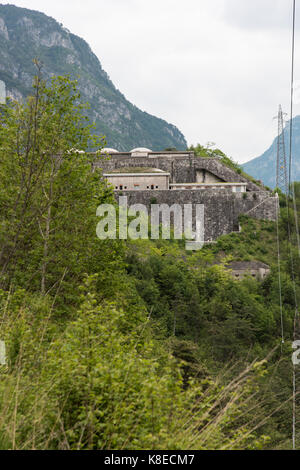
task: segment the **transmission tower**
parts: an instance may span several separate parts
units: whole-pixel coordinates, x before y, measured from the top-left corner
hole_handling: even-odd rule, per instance
[[[276,187],[280,189],[282,193],[287,196],[288,192],[287,168],[286,154],[284,133],[283,116],[281,105],[279,105],[278,118],[278,127],[277,150],[277,159],[276,182]]]

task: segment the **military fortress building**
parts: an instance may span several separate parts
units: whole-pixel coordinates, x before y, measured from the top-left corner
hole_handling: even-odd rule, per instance
[[[102,150],[102,155],[93,165],[102,168],[103,176],[112,185],[117,199],[120,194],[128,196],[128,204],[143,204],[150,208],[152,203],[173,205],[174,204],[203,204],[205,211],[205,241],[215,241],[219,236],[239,230],[239,216],[243,214],[260,219],[271,220],[276,220],[278,201],[277,195],[273,193],[261,184],[248,178],[234,169],[224,164],[220,157],[210,157],[206,158],[198,157],[191,151],[173,151],[153,152],[146,148],[137,148],[129,152],[119,152],[114,149],[107,148]]]

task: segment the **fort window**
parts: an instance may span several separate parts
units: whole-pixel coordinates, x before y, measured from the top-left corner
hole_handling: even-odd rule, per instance
[[[151,190],[155,189],[154,188],[154,185],[151,185]]]
[[[120,184],[120,190],[124,189],[123,188],[122,184],[121,186]]]

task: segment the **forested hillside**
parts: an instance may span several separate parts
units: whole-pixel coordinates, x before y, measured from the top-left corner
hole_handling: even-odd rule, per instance
[[[281,329],[277,274],[276,225],[272,222],[241,218],[242,232],[225,236],[195,253],[185,251],[184,241],[151,240],[99,240],[96,236],[96,207],[103,202],[115,203],[112,191],[101,179],[101,171],[91,172],[92,159],[101,157],[71,150],[99,149],[102,141],[90,135],[92,130],[84,118],[74,82],[62,77],[53,77],[50,87],[37,77],[33,93],[24,106],[11,101],[0,107],[0,339],[6,343],[7,365],[0,365],[0,449],[291,449],[291,344],[295,304],[289,259],[290,248],[298,261],[295,239],[288,245],[285,198],[281,198],[280,238],[282,242],[282,289],[285,344],[281,346]],[[261,282],[250,277],[236,282],[223,265],[230,257],[239,260],[259,260],[271,265],[271,274]],[[299,295],[300,265],[297,261],[295,275]],[[300,207],[300,184],[296,184],[296,197]],[[293,211],[288,214],[293,224]]]
[[[117,90],[88,44],[81,38],[71,33],[54,19],[40,12],[8,5],[0,4],[0,80],[4,81],[9,94],[15,98],[22,100],[30,93],[32,81],[35,74],[33,59],[37,59],[44,64],[44,77],[48,79],[52,76],[69,74],[74,79],[79,76],[78,86],[82,96],[82,100],[90,102],[90,110],[85,110],[91,121],[96,124],[96,133],[105,135],[108,147],[115,147],[120,151],[129,151],[136,147],[145,146],[157,151],[170,147],[175,147],[180,150],[186,148],[186,141],[182,133],[173,125],[165,121],[139,109],[128,101],[121,92]],[[131,69],[123,72],[132,74]]]

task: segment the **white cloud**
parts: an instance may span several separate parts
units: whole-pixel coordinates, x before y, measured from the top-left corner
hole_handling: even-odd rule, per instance
[[[265,32],[268,30],[272,30],[289,29],[291,22],[292,2],[288,3],[287,0],[225,0],[226,7],[224,9],[224,19],[226,20],[231,24],[243,29],[256,30],[261,30]]]
[[[84,0],[71,0],[44,2],[37,0],[15,0],[16,5],[39,10],[55,18],[74,33],[84,38],[90,45],[114,83],[128,99],[142,109],[176,124],[186,136],[189,143],[212,141],[238,161],[245,161],[262,153],[273,140],[277,125],[271,121],[280,102],[287,111],[289,99],[291,3],[286,0],[184,0]],[[296,69],[296,78],[300,78],[300,62]],[[300,113],[300,105],[294,110]]]

